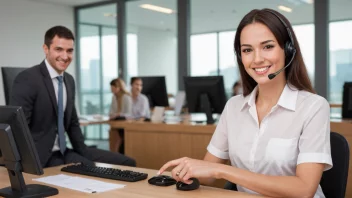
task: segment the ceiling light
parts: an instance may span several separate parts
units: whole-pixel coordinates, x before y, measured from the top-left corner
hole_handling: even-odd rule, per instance
[[[314,2],[314,0],[283,0],[285,1],[296,6],[299,6],[303,4],[313,4]]]
[[[171,9],[157,6],[149,4],[143,4],[139,6],[142,8],[147,9],[154,11],[160,12],[168,14],[171,14],[175,12]]]
[[[286,12],[292,12],[292,9],[288,7],[280,5],[281,6],[278,6],[279,9]]]
[[[104,16],[107,17],[112,17],[116,18],[117,16],[117,14],[115,13],[104,13]]]
[[[314,2],[314,0],[299,0],[302,2],[309,4],[313,4]]]

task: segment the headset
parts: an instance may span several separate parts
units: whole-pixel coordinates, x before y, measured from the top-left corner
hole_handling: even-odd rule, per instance
[[[294,58],[296,53],[296,49],[294,44],[294,40],[292,36],[292,32],[291,31],[285,22],[279,15],[274,12],[270,10],[263,10],[272,14],[281,21],[281,22],[285,27],[289,36],[290,40],[285,42],[284,46],[285,60],[285,67],[284,67],[276,72],[268,75],[268,77],[270,80],[272,79],[280,73],[291,64]],[[237,53],[236,51],[238,57],[241,59],[240,51],[239,49]]]

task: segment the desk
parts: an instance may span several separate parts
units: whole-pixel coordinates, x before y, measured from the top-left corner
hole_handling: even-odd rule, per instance
[[[114,190],[102,193],[92,194],[77,191],[55,186],[48,185],[59,189],[59,194],[54,197],[64,197],[62,198],[71,197],[79,198],[84,197],[100,197],[137,198],[145,198],[143,197],[151,198],[160,197],[164,198],[185,197],[214,198],[212,197],[233,198],[240,197],[247,198],[261,197],[249,194],[233,191],[210,187],[202,186],[198,189],[193,191],[180,191],[176,190],[175,185],[167,187],[163,187],[155,186],[148,184],[147,180],[136,182],[128,182],[118,181],[80,175],[78,176],[82,177],[89,178],[111,183],[126,184],[124,185],[128,185],[122,189]],[[43,184],[43,183],[32,181],[32,179],[40,177],[60,174],[75,175],[70,173],[62,172],[60,170],[62,166],[49,168],[44,169],[44,175],[40,176],[27,174],[24,174],[26,184]],[[148,173],[148,179],[155,175],[156,170],[137,168],[110,165],[106,164],[99,164],[97,165],[102,166],[131,170]],[[9,186],[9,182],[7,170],[3,167],[0,167],[0,188],[3,188]]]
[[[111,121],[113,122],[108,122],[112,128],[125,128],[125,154],[137,160],[137,166],[154,169],[158,169],[166,162],[170,160],[185,156],[202,160],[206,152],[206,148],[209,143],[213,133],[215,131],[216,125],[207,125],[177,124],[151,123],[142,122],[120,121]],[[347,140],[352,148],[352,120],[331,119],[331,131],[342,134]],[[346,197],[352,197],[352,151],[350,155],[349,175],[347,184]],[[222,186],[224,183],[219,184],[215,186]]]
[[[215,129],[216,125],[188,124],[174,124],[154,123],[130,121],[115,121],[109,123],[112,128],[125,128],[125,154],[137,160],[137,166],[140,167],[155,169],[159,169],[163,164],[170,160],[186,156],[202,160],[206,152],[206,148],[209,143]]]
[[[80,120],[79,119],[80,126],[84,127],[85,126],[93,125],[98,124],[107,124],[109,120],[109,117],[107,116],[98,116],[88,115],[86,116],[82,116]]]

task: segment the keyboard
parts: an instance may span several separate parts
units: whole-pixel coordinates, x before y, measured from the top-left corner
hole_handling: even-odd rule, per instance
[[[146,179],[149,175],[145,173],[136,172],[128,170],[123,170],[112,168],[100,167],[96,166],[92,166],[81,164],[77,164],[75,165],[70,165],[62,168],[61,171],[85,175],[98,177],[102,178],[118,180],[123,181],[134,182]]]

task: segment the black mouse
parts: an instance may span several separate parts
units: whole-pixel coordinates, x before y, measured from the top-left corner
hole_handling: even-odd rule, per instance
[[[176,186],[177,190],[187,191],[194,190],[198,189],[200,185],[199,180],[195,178],[191,178],[189,179],[194,181],[191,184],[187,184],[179,181],[179,182],[176,183]]]
[[[168,186],[176,184],[176,180],[169,176],[165,175],[157,175],[159,176],[155,176],[149,179],[148,182],[150,184],[158,186]]]

